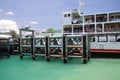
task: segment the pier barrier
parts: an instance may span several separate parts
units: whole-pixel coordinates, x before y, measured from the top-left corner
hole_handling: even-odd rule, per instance
[[[11,40],[9,44],[10,44],[10,54],[18,54],[19,52],[19,38],[10,38]]]
[[[33,45],[34,34],[34,30],[33,30],[26,28],[22,28],[21,30],[20,28],[20,32],[19,45],[19,53],[20,59],[23,59],[23,56],[31,56],[34,60],[35,58],[35,56],[33,54],[33,47],[34,43]],[[31,37],[23,37],[22,35],[23,31],[25,32],[29,32],[32,33]]]
[[[51,58],[61,58],[62,61],[63,59],[63,63],[68,63],[66,62],[70,59],[77,59],[77,58],[82,60],[83,64],[87,63],[87,62],[90,58],[90,37],[87,35],[70,35],[54,36],[44,36],[34,37],[34,31],[32,30],[28,30],[20,29],[19,47],[19,50],[20,58],[23,59],[23,56],[31,56],[34,61],[37,56],[41,56],[45,58],[47,62],[48,61],[49,62]],[[24,31],[32,32],[32,36],[30,37],[22,37],[21,35],[23,30]]]
[[[9,42],[10,38],[0,38],[0,56],[7,56],[9,59],[10,55],[10,46]]]
[[[48,61],[50,61],[50,58],[62,58],[63,52],[63,48],[62,43],[63,45],[62,41],[62,39],[63,41],[62,36],[49,36],[48,39],[48,55],[46,55]]]
[[[41,36],[39,37],[34,37],[33,42],[33,52],[34,58],[33,58],[34,60],[37,56],[41,56],[45,57],[46,51],[46,37],[45,36]]]
[[[88,63],[86,62],[90,59],[88,59],[89,57],[90,51],[89,53],[90,49],[89,51],[90,47],[89,40],[88,41],[89,37],[90,36],[82,35],[67,35],[66,38],[66,44],[65,42],[66,46],[66,60],[70,59],[74,59],[72,58],[76,59],[77,58],[82,60],[84,65],[86,63]]]

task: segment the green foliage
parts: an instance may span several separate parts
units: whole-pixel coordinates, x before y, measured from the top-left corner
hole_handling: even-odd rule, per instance
[[[46,32],[49,33],[55,33],[55,29],[53,28],[48,28]]]
[[[18,34],[15,32],[17,31],[11,30],[9,32],[12,37],[18,37]]]
[[[62,31],[60,30],[56,30],[53,28],[48,28],[45,33],[60,33]]]

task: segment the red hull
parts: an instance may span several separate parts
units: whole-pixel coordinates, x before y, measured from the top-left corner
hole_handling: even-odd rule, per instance
[[[120,49],[91,49],[91,52],[97,52],[110,53],[120,53]]]

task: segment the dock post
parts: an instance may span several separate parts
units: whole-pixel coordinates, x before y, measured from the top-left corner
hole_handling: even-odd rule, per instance
[[[66,37],[67,36],[63,35],[63,41],[62,39],[63,43],[63,46],[62,44],[63,50],[63,62],[66,63],[67,63],[66,50]]]
[[[90,47],[90,35],[87,35],[87,45],[88,49],[87,47],[88,51],[87,50],[88,54],[87,52],[88,58],[89,61],[91,56]]]
[[[87,50],[86,45],[86,37],[87,36],[83,35],[83,64],[86,64],[87,62],[87,57],[86,48]]]
[[[49,48],[49,47],[48,43],[49,44],[48,40],[48,36],[45,37],[45,41],[46,45],[45,43],[46,47],[46,49],[45,47],[46,51],[45,56],[47,61],[50,61],[48,48]]]
[[[7,54],[8,52],[7,56],[9,59],[10,55],[10,40],[9,42],[10,38],[7,39],[7,45],[6,43],[7,47]]]
[[[35,60],[35,56],[34,49],[34,43],[33,45],[34,41],[34,39],[33,41],[34,37],[31,37],[31,55],[33,60]]]
[[[19,38],[18,41],[19,45],[18,43],[19,49],[19,53],[20,59],[24,59],[23,58],[21,50],[21,38]]]

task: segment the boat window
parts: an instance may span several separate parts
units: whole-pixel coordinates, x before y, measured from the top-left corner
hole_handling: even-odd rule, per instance
[[[99,35],[98,38],[98,42],[107,42],[108,40],[108,36],[106,35]]]
[[[120,23],[113,23],[109,24],[105,24],[104,31],[107,32],[113,32],[120,31],[120,26],[119,28],[120,24]]]
[[[3,45],[7,43],[7,39],[0,39],[0,45]]]
[[[70,17],[70,14],[68,14],[68,17]]]
[[[84,19],[85,23],[93,23],[94,21],[94,15],[88,15],[87,17],[86,15]]]
[[[106,22],[107,20],[107,14],[98,14],[96,17],[96,22]]]
[[[73,28],[73,32],[76,33],[78,33],[83,32],[83,28],[82,25],[77,26],[79,25],[75,25]]]
[[[90,38],[90,42],[95,42],[95,36],[91,36]]]
[[[95,25],[93,24],[89,25],[85,25],[85,32],[95,32]]]
[[[117,35],[117,40],[115,41],[120,42],[120,35]]]
[[[102,24],[97,24],[96,32],[97,31],[98,32],[102,32]]]
[[[110,13],[109,16],[109,21],[119,21],[120,19],[120,12],[115,12],[117,13]]]
[[[67,17],[66,13],[65,15],[64,13],[64,17]]]
[[[109,35],[109,41],[112,42],[116,42],[116,35]]]
[[[71,33],[72,31],[72,26],[68,27],[64,27],[63,31],[65,32],[63,33]]]
[[[0,43],[4,43],[7,42],[7,39],[0,39]]]

